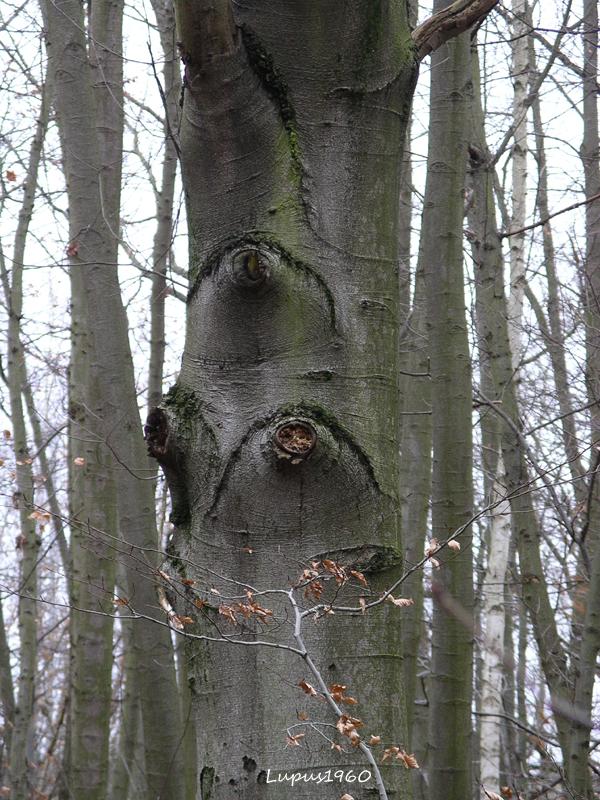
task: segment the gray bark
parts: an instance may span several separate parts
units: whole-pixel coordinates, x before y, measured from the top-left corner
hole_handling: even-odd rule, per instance
[[[592,727],[592,707],[597,659],[600,648],[600,482],[597,475],[599,460],[594,455],[592,462],[593,473],[589,480],[584,534],[584,547],[591,556],[587,592],[578,591],[578,600],[583,599],[583,608],[580,652],[574,671],[575,683],[571,749],[567,772],[574,791],[587,800],[594,796],[588,760]],[[589,401],[595,403],[590,410],[590,441],[597,447],[600,440],[600,412],[598,406],[600,395],[600,212],[599,203],[588,203],[585,208],[586,244],[584,274],[584,302],[586,314],[586,381]],[[600,167],[598,160],[600,149],[597,97],[598,45],[598,28],[599,20],[597,3],[584,0],[584,74],[583,89],[584,135],[580,153],[584,169],[585,193],[588,198],[600,192]],[[580,569],[578,579],[585,577]]]
[[[102,127],[100,120],[116,120],[116,88],[100,81],[93,92],[93,71],[115,76],[119,68],[118,22],[121,12],[120,3],[94,3],[92,25],[99,34],[90,60],[87,56],[81,8],[77,2],[43,3],[50,60],[56,79],[56,110],[62,138],[69,204],[70,239],[76,250],[71,249],[72,270],[80,277],[87,299],[87,325],[91,338],[90,346],[97,377],[100,435],[99,446],[115,474],[120,533],[127,546],[128,596],[136,611],[145,616],[133,622],[133,638],[141,696],[148,785],[152,797],[182,798],[183,772],[178,746],[180,725],[173,652],[168,631],[152,621],[158,616],[154,581],[158,562],[156,526],[152,480],[153,470],[146,456],[139,419],[126,316],[121,297],[117,269],[120,175],[120,147],[121,125]]]
[[[405,560],[407,567],[422,560],[426,539],[431,491],[431,384],[429,372],[429,353],[426,317],[423,256],[421,254],[415,280],[415,289],[409,331],[403,345],[411,350],[404,362],[409,373],[405,378],[401,446],[400,483],[401,523]],[[423,574],[420,570],[412,574],[403,587],[403,594],[414,601],[414,606],[407,608],[403,616],[402,637],[405,689],[410,748],[415,750],[419,763],[425,766],[426,755],[423,746],[427,740],[427,713],[422,704],[424,699],[419,684],[419,660],[423,630]]]
[[[289,798],[290,785],[266,783],[269,771],[317,771],[368,767],[365,755],[332,729],[320,728],[345,747],[341,754],[309,727],[302,745],[283,749],[287,727],[299,724],[295,710],[304,709],[316,722],[335,725],[337,715],[304,695],[297,685],[315,664],[325,684],[342,683],[361,702],[354,714],[388,744],[402,744],[406,736],[400,652],[399,610],[387,604],[359,618],[340,612],[303,628],[308,653],[301,656],[282,649],[256,647],[253,626],[228,629],[211,586],[224,597],[243,596],[246,584],[259,590],[291,588],[311,560],[331,559],[363,570],[374,593],[389,585],[403,561],[398,532],[398,213],[399,177],[407,114],[415,73],[414,55],[403,5],[360,3],[341,18],[337,2],[236,4],[234,20],[226,3],[176,4],[187,82],[181,142],[190,234],[191,287],[185,351],[178,384],[149,423],[149,438],[171,481],[176,526],[175,563],[205,603],[191,632],[219,638],[218,629],[240,635],[244,643],[195,641],[190,659],[199,758],[199,798]],[[263,599],[280,622],[260,630],[271,644],[296,646],[285,616],[292,611],[277,595]],[[307,458],[288,458],[276,440],[281,428],[316,434],[316,445]],[[381,767],[388,797],[406,796],[406,771],[386,763]],[[366,789],[322,783],[318,796],[337,799],[345,791],[361,798]],[[349,582],[336,593],[336,602],[356,606],[359,589]],[[301,783],[292,790],[297,798],[315,797],[314,785]],[[182,601],[186,615],[198,610]],[[328,581],[324,595],[333,600]]]
[[[2,603],[0,598],[0,701],[2,705],[2,713],[4,733],[2,746],[0,750],[0,779],[4,783],[8,783],[10,776],[5,776],[5,763],[10,757],[12,741],[12,732],[14,727],[15,697],[14,684],[11,667],[11,655],[7,637],[7,631],[5,623]]]
[[[479,725],[480,784],[491,792],[499,792],[502,758],[502,720],[505,665],[505,634],[506,630],[505,579],[508,564],[511,539],[510,507],[506,499],[506,476],[502,459],[499,418],[489,409],[485,409],[480,418],[485,498],[490,507],[488,528],[486,532],[487,562],[482,584],[481,619],[483,629],[482,638],[480,698],[478,710],[481,714]],[[472,68],[474,91],[471,119],[472,142],[480,146],[485,143],[484,113],[482,108],[478,50],[472,49]],[[480,201],[482,187],[477,182],[478,175],[475,170],[469,177],[470,219],[479,231],[481,223],[476,205]],[[483,348],[480,352],[480,386],[485,397],[494,393],[494,380],[488,355]],[[477,331],[481,341],[486,335],[484,320],[487,312],[483,309],[476,308]],[[476,302],[483,300],[482,293],[476,293]]]
[[[431,360],[431,388],[433,436],[432,501],[432,533],[440,542],[452,533],[464,528],[459,538],[460,552],[446,550],[440,557],[441,569],[432,571],[432,589],[434,599],[430,704],[430,752],[428,762],[430,797],[464,798],[472,794],[471,703],[472,693],[473,621],[473,587],[470,519],[472,515],[472,441],[471,437],[472,385],[465,308],[462,240],[466,160],[466,127],[470,103],[471,85],[468,35],[463,35],[438,50],[432,57],[428,165],[421,236],[421,247],[426,279],[428,340]],[[448,5],[445,1],[434,4],[435,11]]]
[[[152,270],[150,353],[148,384],[148,406],[151,410],[161,402],[163,391],[163,372],[165,349],[165,301],[168,289],[166,279],[172,245],[174,192],[178,161],[175,136],[177,131],[178,109],[177,103],[180,95],[181,83],[176,47],[175,22],[173,6],[169,0],[153,0],[153,7],[160,36],[163,65],[162,78],[164,98],[164,131],[165,139],[160,190],[156,197],[157,225],[153,241]]]

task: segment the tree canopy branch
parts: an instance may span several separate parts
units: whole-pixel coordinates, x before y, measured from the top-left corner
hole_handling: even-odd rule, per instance
[[[439,48],[448,40],[464,32],[481,20],[497,5],[498,0],[458,0],[450,5],[427,19],[413,31],[412,36],[417,48],[417,57],[419,61]]]

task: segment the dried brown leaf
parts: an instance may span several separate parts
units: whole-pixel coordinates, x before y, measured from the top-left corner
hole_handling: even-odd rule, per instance
[[[316,696],[318,693],[316,689],[310,684],[306,680],[302,679],[298,684],[307,695],[312,696]]]

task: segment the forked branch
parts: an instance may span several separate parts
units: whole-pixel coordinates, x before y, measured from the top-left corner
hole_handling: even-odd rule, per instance
[[[413,31],[412,37],[417,49],[417,57],[419,61],[440,47],[448,40],[464,32],[480,21],[498,4],[498,0],[455,0],[457,1],[427,19]]]

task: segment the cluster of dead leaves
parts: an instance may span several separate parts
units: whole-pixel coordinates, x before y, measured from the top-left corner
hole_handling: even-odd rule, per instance
[[[328,687],[330,694],[335,701],[346,705],[357,705],[359,701],[355,698],[345,694],[347,687],[348,686],[335,683]],[[323,697],[313,686],[304,679],[298,682],[298,685],[307,695]]]
[[[335,683],[337,684],[332,684],[329,688],[330,693],[335,701],[347,705],[355,705],[359,704],[357,699],[351,696],[345,695],[345,692],[348,686]]]
[[[342,565],[330,559],[324,559],[321,561],[311,561],[311,567],[303,570],[296,586],[301,586],[305,583],[304,596],[319,601],[322,595],[324,588],[320,578],[332,576],[339,587],[348,582],[351,578],[355,578],[363,587],[368,588],[368,583],[363,573],[357,570]]]
[[[393,758],[399,761],[408,769],[418,769],[419,766],[414,754],[409,754],[404,750],[397,746],[390,746],[384,750],[384,753],[382,758],[382,762]]]
[[[243,602],[237,602],[229,605],[221,604],[218,609],[219,614],[223,616],[230,622],[237,625],[239,621],[235,615],[239,615],[246,620],[254,619],[266,624],[273,618],[273,610],[262,607],[259,603],[254,600],[252,592],[247,591],[247,601]]]
[[[357,729],[363,726],[364,724],[360,719],[352,717],[343,713],[336,724],[337,730],[350,741],[351,745],[356,747],[360,743],[361,739]]]
[[[362,740],[358,729],[364,726],[363,720],[343,713],[335,724],[338,732],[347,739],[353,747],[357,747]],[[410,754],[398,746],[393,745],[384,749],[382,763],[392,758],[399,761],[408,769],[418,769],[419,766],[414,754]],[[340,684],[333,684],[328,688],[336,702],[352,705],[359,704],[356,699],[345,694],[347,686]],[[313,686],[303,679],[298,684],[303,691],[310,696],[324,697]],[[286,746],[299,746],[305,734],[286,735]],[[367,743],[371,748],[381,744],[382,740],[380,735],[371,735]],[[339,743],[331,742],[331,748],[343,753],[343,748]],[[308,715],[302,714],[298,717],[305,720]]]

